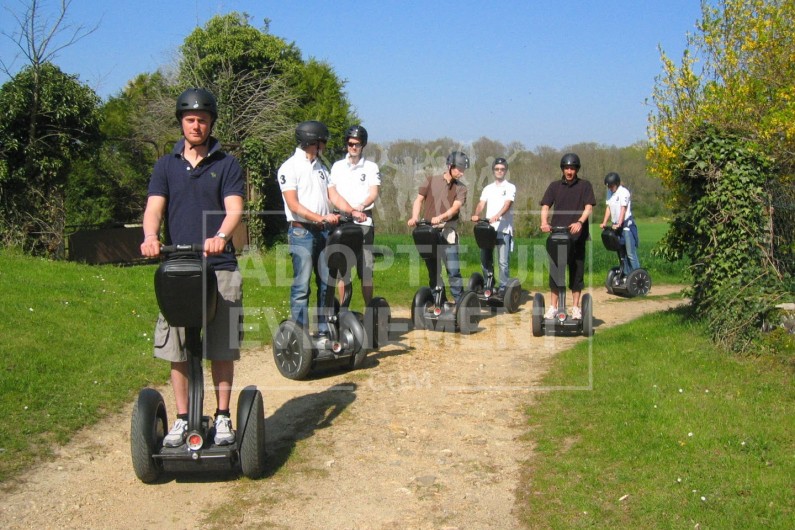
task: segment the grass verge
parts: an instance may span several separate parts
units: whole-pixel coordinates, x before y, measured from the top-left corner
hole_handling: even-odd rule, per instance
[[[795,391],[792,372],[771,361],[731,357],[713,347],[705,330],[687,322],[676,311],[647,316],[629,324],[600,332],[593,344],[593,390],[544,393],[527,411],[530,427],[526,437],[533,454],[523,470],[523,488],[518,497],[523,520],[529,528],[792,528],[795,494],[792,479],[795,474]],[[550,387],[574,381],[587,385],[587,343],[561,354],[543,384]]]

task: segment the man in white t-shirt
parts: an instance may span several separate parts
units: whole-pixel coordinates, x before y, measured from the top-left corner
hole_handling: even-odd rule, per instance
[[[510,253],[512,249],[513,229],[513,211],[512,207],[516,193],[516,186],[506,180],[508,166],[505,158],[499,157],[493,161],[492,168],[495,180],[484,188],[471,220],[477,222],[485,206],[485,217],[497,232],[497,246],[499,269],[499,288],[504,290],[510,277],[509,272]],[[484,275],[493,272],[493,251],[481,249],[481,263]]]
[[[322,254],[329,235],[328,227],[339,223],[339,215],[330,212],[332,203],[339,211],[350,214],[359,222],[367,218],[361,211],[357,211],[329,185],[329,173],[318,157],[329,138],[328,128],[322,123],[317,121],[305,121],[297,125],[295,133],[298,145],[293,155],[278,169],[278,180],[283,198],[288,227],[288,240],[293,268],[293,280],[290,295],[291,319],[303,327],[308,327],[308,302],[311,291],[310,280],[314,268],[318,306],[322,308],[326,290],[334,288],[326,283],[329,273],[327,264]],[[328,332],[326,315],[320,314],[318,318],[318,333],[323,334]]]
[[[381,181],[379,168],[376,163],[366,159],[362,153],[367,144],[368,134],[365,128],[360,125],[353,125],[346,130],[345,143],[348,154],[344,158],[334,163],[331,168],[329,188],[334,189],[356,210],[364,212],[366,220],[355,223],[361,227],[363,234],[363,245],[361,251],[356,257],[356,266],[361,285],[364,303],[369,304],[373,296],[373,267],[374,263],[372,248],[374,240],[373,206],[378,196]],[[340,280],[338,287],[340,300],[342,300],[345,281]]]
[[[604,182],[608,189],[606,203],[606,209],[603,221],[600,226],[603,230],[611,219],[611,228],[619,233],[620,238],[625,246],[627,257],[625,264],[624,274],[628,274],[634,270],[639,269],[640,265],[637,253],[637,248],[639,241],[638,230],[632,214],[631,205],[631,195],[629,190],[621,184],[620,176],[612,171],[605,176]]]

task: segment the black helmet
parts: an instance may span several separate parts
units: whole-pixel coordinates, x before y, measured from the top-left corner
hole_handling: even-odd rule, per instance
[[[497,164],[504,165],[507,171],[508,165],[508,164],[506,159],[502,157],[496,157],[492,164],[492,171]]]
[[[610,172],[605,176],[604,181],[605,186],[618,185],[621,183],[620,175],[614,172]]]
[[[305,121],[297,124],[295,131],[295,136],[296,140],[301,147],[305,147],[319,141],[327,142],[329,137],[329,131],[324,123],[317,121]]]
[[[176,110],[175,114],[178,121],[181,121],[183,112],[190,110],[200,110],[209,112],[214,120],[217,119],[217,103],[215,98],[212,93],[207,90],[200,88],[190,88],[181,93],[176,102]]]
[[[571,166],[577,168],[575,169],[580,169],[581,165],[578,155],[571,153],[565,153],[561,159],[560,164],[560,168],[563,169],[564,167]]]
[[[355,138],[360,140],[362,147],[367,146],[368,136],[367,130],[363,126],[359,125],[353,125],[346,130],[345,137],[346,141],[351,138]]]
[[[446,162],[448,166],[452,166],[456,167],[461,170],[465,170],[469,168],[470,163],[468,158],[466,154],[462,152],[457,151],[453,151],[447,158]]]

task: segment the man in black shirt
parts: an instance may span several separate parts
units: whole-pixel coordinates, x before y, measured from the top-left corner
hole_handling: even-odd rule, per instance
[[[567,227],[572,239],[573,248],[568,255],[569,287],[572,291],[573,303],[570,316],[574,319],[581,319],[580,297],[584,286],[584,270],[586,243],[589,237],[589,218],[596,201],[591,183],[578,177],[578,172],[581,166],[579,157],[573,153],[566,153],[561,160],[562,178],[550,183],[541,201],[541,230],[548,233],[552,231],[552,227]],[[550,273],[549,285],[551,292],[551,304],[544,316],[545,320],[554,318],[559,306],[558,286]],[[554,207],[550,223],[550,209]]]

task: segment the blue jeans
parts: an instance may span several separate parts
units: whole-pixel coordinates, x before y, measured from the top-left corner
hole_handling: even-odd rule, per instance
[[[497,244],[496,249],[498,254],[499,276],[499,286],[504,288],[507,284],[509,279],[509,264],[512,235],[504,233],[497,237]],[[493,250],[489,250],[481,249],[481,261],[484,277],[486,277],[490,271],[493,275],[493,268],[494,264],[493,257]],[[493,287],[498,287],[496,281]]]
[[[460,264],[458,252],[458,244],[440,244],[437,250],[443,251],[443,255],[425,260],[429,275],[429,285],[432,289],[439,285],[444,287],[444,283],[441,277],[439,262],[439,257],[443,260],[447,273],[450,286],[450,292],[454,301],[458,301],[463,291],[463,281],[460,270]]]
[[[625,267],[623,272],[627,275],[634,270],[639,269],[640,265],[637,253],[638,236],[637,231],[637,226],[633,222],[630,226],[623,227],[623,236],[626,253]]]
[[[289,251],[292,257],[293,275],[293,281],[290,293],[290,303],[291,319],[306,329],[309,320],[308,311],[309,299],[311,292],[310,279],[314,269],[317,291],[317,306],[321,309],[324,305],[324,297],[328,290],[334,288],[328,284],[329,270],[325,259],[324,252],[329,233],[325,230],[308,230],[304,228],[290,226],[288,230]],[[328,332],[327,316],[320,310],[318,317],[318,332]]]

